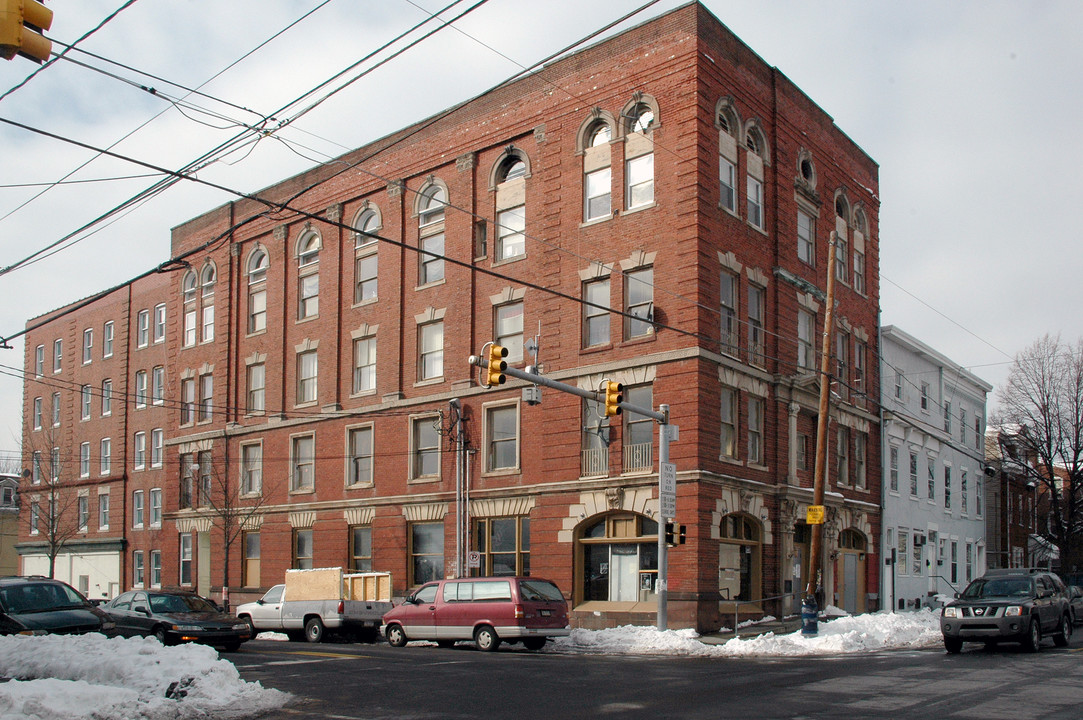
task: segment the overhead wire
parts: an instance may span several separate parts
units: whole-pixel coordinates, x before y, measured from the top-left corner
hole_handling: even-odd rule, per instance
[[[612,308],[600,306],[595,306],[617,314],[623,315],[628,318],[632,318],[637,317],[630,314],[622,313],[618,311],[614,311]],[[777,338],[781,338],[793,343],[799,342],[798,340],[790,338],[785,338],[781,334],[771,333],[768,331],[764,330],[765,333],[773,335],[777,337]],[[573,300],[571,301],[583,303],[587,305],[591,305],[591,303],[584,303],[580,298],[573,296],[567,295],[563,295],[564,299]],[[510,280],[517,281],[517,279],[506,276],[505,275],[497,274],[500,277],[504,277]],[[777,358],[770,358],[773,360],[779,362],[785,362]],[[335,93],[331,93],[326,96],[322,99],[329,97]],[[352,228],[347,227],[345,228],[356,232],[356,230]],[[381,240],[388,241],[388,238],[377,238]],[[312,106],[304,110],[304,112],[308,112]],[[704,336],[698,335],[695,336],[701,338]],[[447,261],[452,259],[444,257]],[[219,185],[219,189],[225,189],[220,186]],[[284,205],[282,209],[286,209]],[[747,323],[747,321],[743,321],[741,322]],[[482,3],[478,3],[479,6]],[[473,6],[477,8],[477,5]],[[242,193],[242,196],[246,197],[248,196],[244,196]],[[544,289],[543,287],[538,289]],[[452,208],[453,206],[448,205]],[[672,329],[677,329],[675,328],[669,328]],[[653,3],[648,3],[649,5]],[[187,179],[192,179],[191,177]],[[236,192],[235,190],[231,192]],[[253,199],[252,197],[248,199]],[[689,332],[685,334],[690,334]],[[875,355],[875,349],[874,352]]]

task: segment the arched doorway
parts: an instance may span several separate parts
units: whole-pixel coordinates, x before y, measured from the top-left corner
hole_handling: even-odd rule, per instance
[[[762,537],[760,524],[750,516],[740,513],[733,513],[722,518],[720,525],[719,542],[719,589],[723,604],[742,601],[759,600],[762,596]]]
[[[841,608],[850,613],[861,613],[866,611],[866,556],[867,542],[865,536],[857,530],[851,528],[841,531],[838,540],[838,556],[836,560],[837,600]]]
[[[577,541],[576,603],[602,602],[613,603],[632,603],[653,601],[655,596],[658,568],[658,523],[644,516],[632,513],[614,513],[588,520],[583,526]]]

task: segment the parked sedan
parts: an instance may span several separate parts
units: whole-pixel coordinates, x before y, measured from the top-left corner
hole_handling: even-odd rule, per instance
[[[186,642],[196,642],[221,647],[230,652],[237,650],[241,644],[251,638],[251,632],[248,624],[222,612],[209,601],[195,593],[183,591],[155,591],[135,590],[123,594],[101,607],[115,621],[117,634],[124,636],[154,636],[164,645]]]
[[[1073,624],[1076,625],[1083,624],[1083,588],[1077,585],[1069,586],[1070,605]]]
[[[70,634],[96,632],[111,635],[114,631],[114,623],[108,615],[92,605],[87,599],[66,583],[48,578],[36,577],[0,577],[0,635],[13,634],[37,635],[42,634]]]

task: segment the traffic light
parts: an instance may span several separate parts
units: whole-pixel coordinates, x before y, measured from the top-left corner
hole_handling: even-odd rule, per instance
[[[623,384],[606,379],[605,384],[605,399],[604,401],[606,418],[619,415],[623,412],[619,405],[623,400]]]
[[[36,0],[0,0],[0,55],[9,60],[17,54],[40,63],[49,60],[51,52],[51,42],[41,33],[51,27],[53,12]]]
[[[670,547],[674,547],[678,545],[682,545],[686,543],[686,526],[682,524],[678,525],[672,522],[665,522],[665,543]]]
[[[503,372],[507,368],[507,364],[504,359],[508,354],[507,348],[494,344],[488,345],[487,364],[487,387],[504,384],[506,378]]]

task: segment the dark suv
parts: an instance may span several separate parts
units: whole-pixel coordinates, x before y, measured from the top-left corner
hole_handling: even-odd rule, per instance
[[[0,635],[15,634],[65,634],[97,632],[112,636],[116,625],[109,616],[64,582],[39,576],[21,577],[0,577]]]
[[[1053,573],[1038,569],[989,570],[983,577],[972,581],[957,598],[942,609],[941,626],[946,650],[950,653],[960,653],[964,642],[982,642],[990,646],[1000,641],[1021,643],[1029,652],[1037,651],[1043,635],[1051,634],[1056,647],[1068,646],[1072,630],[1068,591],[1062,580]]]

